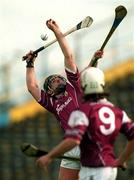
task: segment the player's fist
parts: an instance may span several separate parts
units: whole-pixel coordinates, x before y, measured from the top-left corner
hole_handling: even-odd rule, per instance
[[[99,59],[103,57],[103,51],[99,50],[97,50],[94,54],[94,58],[95,58]]]
[[[27,56],[26,62],[33,61],[34,63],[36,56],[37,58],[37,54],[34,54],[33,51],[30,50],[26,55],[26,58]]]
[[[56,22],[52,19],[50,19],[46,21],[46,23],[47,27],[53,31],[57,31],[55,30],[59,29],[59,27]]]
[[[127,163],[126,162],[122,162],[118,159],[116,159],[114,165],[114,167],[118,167],[122,169],[124,172],[127,168]]]
[[[41,168],[47,167],[52,161],[51,157],[48,155],[44,155],[46,156],[42,156],[36,160],[36,165]]]
[[[31,51],[24,56],[25,58],[26,56],[26,65],[27,63],[26,67],[29,68],[33,68],[34,66],[34,62],[37,56],[37,54],[34,54],[33,51]]]

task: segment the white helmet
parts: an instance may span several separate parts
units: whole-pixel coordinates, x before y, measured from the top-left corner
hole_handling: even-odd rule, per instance
[[[85,95],[97,93],[103,93],[104,91],[105,80],[104,79],[104,75],[103,70],[102,72],[99,68],[93,67],[91,67],[86,69],[82,72],[81,77],[81,84],[83,91]]]

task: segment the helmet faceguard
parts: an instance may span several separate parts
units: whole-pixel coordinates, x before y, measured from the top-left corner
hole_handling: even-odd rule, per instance
[[[81,77],[81,86],[84,93],[84,95],[95,94],[100,94],[104,93],[104,88],[105,84],[104,75],[103,70],[102,72],[99,68],[91,67],[86,69],[82,72]]]
[[[54,96],[52,95],[57,95],[61,93],[65,92],[66,88],[66,80],[63,76],[56,74],[52,75],[51,75],[46,78],[44,83],[43,87],[45,91],[46,92],[51,91],[52,92],[51,95]],[[52,82],[56,77],[57,79],[57,77],[61,79],[62,79],[63,82],[59,84],[57,88],[56,89],[52,89]]]

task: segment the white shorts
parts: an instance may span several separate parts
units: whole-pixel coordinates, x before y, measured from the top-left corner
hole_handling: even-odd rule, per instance
[[[86,167],[81,167],[81,169],[79,173],[79,180],[115,180],[117,176],[117,168],[107,167],[90,168]]]
[[[72,169],[80,170],[81,166],[80,161],[76,161],[64,159],[62,159],[60,166],[65,168]],[[72,157],[76,158],[80,158],[80,151],[79,146],[76,146],[76,147],[69,151],[64,154],[64,156]]]

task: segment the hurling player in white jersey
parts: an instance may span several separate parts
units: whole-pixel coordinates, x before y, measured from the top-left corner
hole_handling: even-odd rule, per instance
[[[53,161],[52,160],[75,146],[80,145],[81,156],[80,157],[82,166],[79,175],[79,180],[87,180],[91,179],[96,180],[115,180],[117,176],[117,168],[119,167],[123,168],[126,166],[126,162],[130,156],[134,151],[134,124],[128,116],[125,111],[115,106],[107,100],[107,94],[105,91],[105,86],[104,73],[99,69],[94,67],[90,67],[83,71],[81,75],[81,83],[82,89],[84,93],[84,102],[82,106],[77,110],[72,112],[69,119],[68,123],[70,128],[66,130],[65,139],[45,156],[43,156],[36,161],[37,165],[43,168]],[[125,135],[128,141],[122,153],[121,152],[118,158],[114,155],[114,143],[120,132]]]

